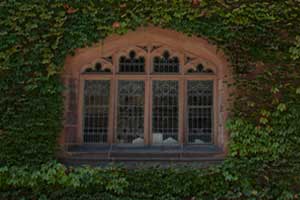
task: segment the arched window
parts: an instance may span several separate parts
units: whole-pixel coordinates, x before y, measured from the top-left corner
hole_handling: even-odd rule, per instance
[[[65,143],[96,144],[159,145],[165,146],[172,145],[215,145],[223,148],[226,141],[226,135],[224,131],[224,126],[227,114],[226,107],[227,88],[224,83],[227,72],[227,64],[222,54],[220,54],[214,46],[210,45],[204,40],[195,37],[190,38],[180,33],[156,28],[148,28],[147,30],[141,29],[123,36],[112,36],[91,48],[81,49],[76,52],[75,57],[69,57],[66,62],[65,73],[65,78],[69,87],[66,105]],[[73,123],[67,123],[72,116],[76,118]]]

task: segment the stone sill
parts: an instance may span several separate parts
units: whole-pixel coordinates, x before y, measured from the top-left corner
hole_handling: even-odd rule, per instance
[[[155,163],[161,165],[159,164],[174,163],[183,163],[187,164],[194,163],[209,165],[211,163],[219,163],[223,161],[225,156],[224,152],[221,149],[214,145],[179,145],[161,146],[157,145],[145,146],[119,145],[96,145],[87,144],[83,145],[77,145],[69,146],[66,150],[63,156],[59,157],[61,161],[70,165],[82,165],[86,164],[91,165],[101,165],[104,163],[118,162],[119,163],[135,163],[136,165],[143,164],[151,164]]]

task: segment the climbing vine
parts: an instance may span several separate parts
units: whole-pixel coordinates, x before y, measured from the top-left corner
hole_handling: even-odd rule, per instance
[[[5,0],[0,2],[0,148],[0,162],[4,165],[38,165],[54,159],[57,151],[57,140],[62,127],[63,101],[62,92],[64,88],[60,78],[66,56],[73,53],[76,48],[86,47],[114,33],[123,34],[138,27],[154,25],[205,38],[225,52],[232,66],[234,83],[230,83],[233,87],[231,115],[228,125],[231,135],[229,156],[220,169],[225,178],[215,177],[215,187],[222,187],[221,181],[229,182],[227,190],[235,186],[236,192],[232,191],[232,198],[241,198],[246,190],[253,191],[256,184],[266,189],[262,192],[268,193],[267,189],[282,188],[276,193],[293,199],[292,191],[299,191],[299,169],[300,129],[299,125],[300,79],[300,2],[296,0],[271,1],[267,0],[157,0],[115,0],[92,1],[75,0],[71,1],[59,0],[38,1]],[[239,192],[242,196],[233,196]]]

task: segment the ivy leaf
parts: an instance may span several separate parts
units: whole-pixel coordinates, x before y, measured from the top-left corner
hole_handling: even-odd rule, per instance
[[[274,95],[275,94],[279,92],[279,89],[276,87],[272,87],[271,91]]]
[[[263,117],[261,117],[259,121],[260,121],[261,124],[267,124],[269,120],[267,118]]]
[[[289,51],[290,55],[293,60],[296,60],[300,58],[300,36],[297,36],[294,43],[294,46],[290,47]]]
[[[287,109],[286,104],[282,103],[278,105],[277,108],[278,110],[282,112],[286,110]]]
[[[258,192],[257,190],[253,190],[251,193],[253,194],[251,195],[257,196]]]
[[[261,113],[262,116],[266,116],[266,117],[270,116],[270,112],[266,110],[262,110]]]

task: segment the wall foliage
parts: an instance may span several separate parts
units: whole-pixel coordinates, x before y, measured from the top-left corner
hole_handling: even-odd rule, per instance
[[[197,173],[181,171],[174,173],[167,170],[148,170],[125,172],[124,177],[113,179],[117,183],[109,183],[101,176],[95,176],[91,183],[102,185],[97,192],[107,195],[119,195],[114,186],[121,183],[133,191],[128,197],[133,198],[137,187],[147,194],[149,188],[155,194],[160,195],[155,180],[162,180],[171,185],[185,174],[196,174],[187,183],[177,182],[188,191],[165,189],[166,199],[177,196],[184,198],[184,193],[203,198],[220,199],[224,198],[235,199],[271,199],[275,198],[288,199],[298,198],[300,175],[300,129],[299,125],[300,117],[300,4],[299,0],[282,0],[278,1],[262,0],[151,0],[106,0],[100,1],[32,0],[28,1],[14,0],[0,1],[0,164],[5,165],[24,165],[35,166],[53,160],[57,149],[57,139],[62,126],[63,98],[61,94],[64,89],[60,77],[65,57],[73,53],[75,49],[91,45],[113,33],[122,34],[139,27],[151,24],[202,37],[217,45],[226,53],[232,64],[235,91],[232,97],[232,116],[228,126],[231,132],[230,153],[223,165]],[[91,174],[75,177],[75,172],[70,173],[65,169],[59,171],[52,165],[45,171],[28,174],[26,168],[19,169],[19,176],[12,179],[16,168],[1,167],[0,188],[13,188],[15,194],[26,192],[33,196],[40,192],[40,184],[45,181],[40,175],[44,173],[58,173],[47,185],[54,190],[58,188],[62,189],[68,179],[91,179]],[[88,182],[81,185],[79,181],[65,192],[72,194],[87,190]],[[199,187],[190,189],[186,186],[192,182]],[[145,181],[149,174],[153,175],[153,179]],[[144,186],[131,184],[143,182]],[[99,173],[91,169],[89,173]],[[113,170],[108,175],[115,175]],[[140,196],[141,200],[147,196]],[[32,179],[35,181],[25,182]]]

